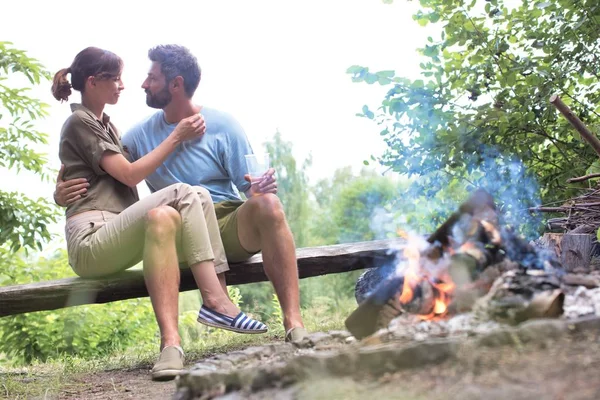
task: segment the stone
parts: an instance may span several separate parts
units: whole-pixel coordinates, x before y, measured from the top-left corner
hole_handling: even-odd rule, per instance
[[[478,345],[482,346],[493,347],[512,344],[518,340],[514,329],[506,327],[503,327],[496,330],[492,331],[480,336],[476,341]]]
[[[332,339],[332,338],[329,334],[322,332],[314,332],[316,333],[311,333],[307,338],[311,346],[314,347],[318,344]]]
[[[330,331],[329,334],[332,338],[340,340],[345,340],[350,337],[352,337],[351,333],[347,331],[341,330],[333,330],[335,331]]]
[[[520,340],[525,343],[530,342],[534,342],[539,343],[544,342],[550,339],[556,339],[566,334],[568,330],[568,326],[565,321],[553,319],[542,319],[538,320],[533,320],[525,322],[519,325],[516,332]]]
[[[600,317],[592,315],[592,316],[581,317],[576,319],[567,321],[567,324],[570,330],[577,332],[588,331],[600,331]]]

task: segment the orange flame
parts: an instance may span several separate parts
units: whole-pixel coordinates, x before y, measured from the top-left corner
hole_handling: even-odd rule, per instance
[[[408,239],[408,242],[403,252],[405,257],[408,262],[405,271],[402,291],[399,297],[400,304],[406,305],[414,299],[415,288],[425,280],[429,282],[434,289],[435,296],[432,313],[428,314],[418,315],[422,319],[427,320],[441,317],[447,313],[448,308],[455,285],[447,274],[441,279],[434,279],[426,269],[422,267],[421,262],[420,246],[418,241],[403,231],[398,230],[398,234]]]

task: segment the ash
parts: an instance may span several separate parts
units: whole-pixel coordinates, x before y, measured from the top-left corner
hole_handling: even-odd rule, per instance
[[[600,288],[587,289],[580,285],[573,293],[566,295],[564,305],[564,313],[563,317],[567,319],[571,319],[586,315],[591,315],[600,316]]]
[[[443,319],[422,321],[419,317],[414,315],[404,314],[392,320],[387,329],[381,330],[374,335],[382,338],[411,341],[422,341],[429,338],[442,337],[464,337],[481,335],[495,330],[505,324],[492,320],[487,320],[472,312],[467,312]],[[588,289],[582,286],[565,295],[564,312],[561,319],[573,319],[591,315],[600,316],[600,288]]]
[[[388,327],[388,331],[394,339],[400,339],[421,341],[431,337],[466,336],[470,336],[485,333],[494,329],[502,324],[494,321],[483,321],[477,318],[473,312],[456,315],[448,319],[422,321],[417,316],[405,314],[398,317],[391,321]]]

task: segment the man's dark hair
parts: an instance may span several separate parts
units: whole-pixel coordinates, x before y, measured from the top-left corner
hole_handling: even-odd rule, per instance
[[[149,59],[153,62],[158,62],[161,66],[161,71],[165,76],[167,84],[177,76],[182,76],[184,81],[184,88],[187,95],[191,98],[199,84],[201,76],[201,69],[195,56],[184,46],[168,44],[169,45],[159,45],[150,49],[148,53]]]

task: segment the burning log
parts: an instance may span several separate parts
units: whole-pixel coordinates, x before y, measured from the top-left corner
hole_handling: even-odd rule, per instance
[[[458,293],[467,293],[474,290],[479,293],[481,288],[476,285],[470,285],[478,273],[497,260],[501,234],[497,227],[498,220],[494,201],[486,191],[478,190],[444,223],[425,241],[415,237],[409,238],[404,250],[404,259],[401,275],[395,275],[382,281],[380,271],[369,270],[358,280],[355,294],[360,306],[346,319],[346,326],[355,337],[360,338],[367,336],[384,327],[394,318],[403,312],[413,313],[427,319],[443,316],[447,311],[458,282]]]
[[[488,293],[497,277],[510,270],[531,271],[548,271],[550,277],[560,266],[551,252],[535,248],[508,228],[499,228],[498,217],[493,200],[487,192],[478,190],[445,222],[426,241],[418,237],[409,237],[403,252],[403,257],[397,271],[388,276],[380,270],[368,270],[358,280],[355,293],[359,306],[345,321],[347,329],[358,339],[371,335],[379,329],[386,328],[391,320],[403,313],[415,314],[424,319],[441,318],[449,312],[458,312],[471,309],[476,300]],[[564,296],[559,286],[553,288],[549,295],[546,290],[535,290],[520,300],[521,308],[509,315],[516,319],[561,313]],[[519,281],[508,287],[515,292],[518,285],[528,283]],[[499,308],[503,303],[495,297]]]

